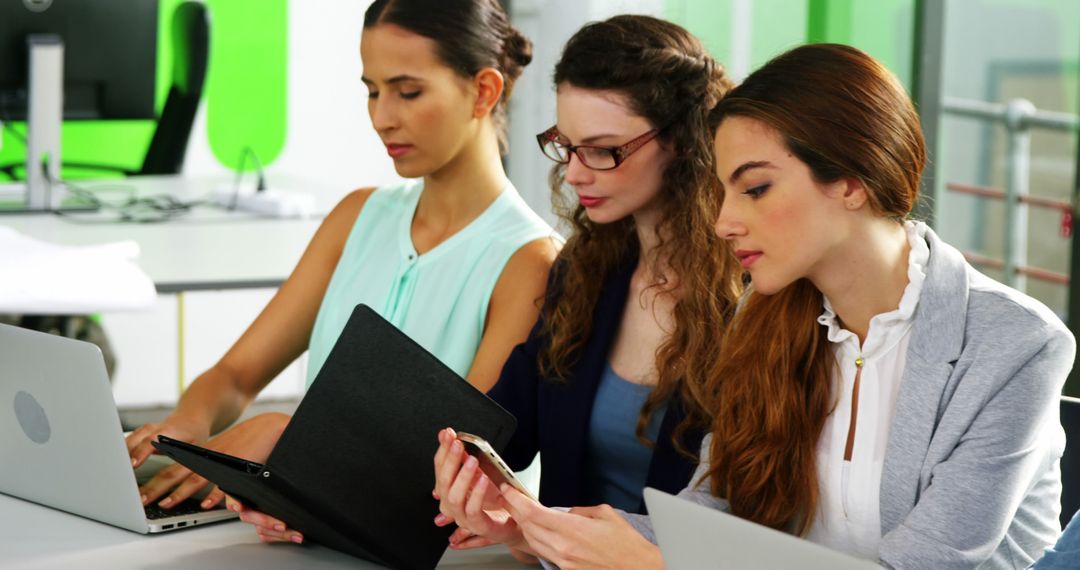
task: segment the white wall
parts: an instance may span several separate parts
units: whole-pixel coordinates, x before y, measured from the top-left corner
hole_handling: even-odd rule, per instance
[[[286,143],[282,152],[269,168],[271,186],[276,172],[312,180],[311,188],[284,188],[314,192],[319,204],[330,206],[351,189],[388,183],[398,179],[391,161],[370,125],[366,110],[366,90],[360,80],[359,38],[368,1],[331,0],[307,1],[289,1]],[[555,99],[550,75],[567,39],[586,22],[600,20],[619,13],[643,13],[662,16],[664,0],[511,0],[511,19],[534,43],[534,59],[520,78],[510,105],[510,154],[508,158],[509,175],[528,203],[551,223],[556,220],[551,212],[547,176],[551,164],[537,150],[534,135],[555,123]],[[205,108],[196,120],[184,173],[194,175],[220,174],[225,170],[213,155],[207,140]]]
[[[359,53],[359,42],[364,12],[370,3],[345,0],[320,0],[316,2],[293,0],[288,3],[287,108],[286,141],[282,152],[268,169],[270,185],[274,184],[274,172],[288,173],[290,180],[300,177],[313,181],[311,187],[284,189],[314,192],[319,203],[331,205],[348,192],[358,187],[380,185],[399,179],[383,146],[371,128],[366,109],[366,90],[360,79],[362,71]],[[205,105],[197,119],[185,167],[185,174],[194,175],[220,174],[224,169],[213,155],[206,134]]]

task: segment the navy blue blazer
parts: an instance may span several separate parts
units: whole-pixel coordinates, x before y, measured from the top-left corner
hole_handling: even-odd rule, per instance
[[[537,322],[526,341],[513,350],[489,395],[518,419],[517,428],[502,456],[512,469],[521,470],[528,466],[539,451],[541,458],[540,502],[548,506],[584,506],[584,482],[589,426],[595,397],[628,297],[631,276],[637,264],[637,256],[635,252],[630,259],[608,277],[594,310],[591,336],[579,354],[565,382],[540,378],[537,356],[544,341],[541,337],[543,317]],[[674,398],[668,405],[652,455],[645,485],[675,494],[689,483],[697,462],[679,453],[673,443],[672,432],[686,415],[681,403]],[[705,432],[701,430],[688,430],[683,439],[683,449],[696,451]],[[558,262],[549,277],[549,292],[562,288],[557,273]],[[636,512],[646,513],[643,501]]]

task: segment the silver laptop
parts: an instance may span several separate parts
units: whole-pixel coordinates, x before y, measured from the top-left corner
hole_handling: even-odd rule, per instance
[[[645,488],[644,493],[645,501],[665,565],[667,570],[732,569],[785,569],[796,568],[810,570],[880,570],[880,566],[870,561],[856,558],[717,510],[693,503],[652,488]]]
[[[153,506],[144,509],[140,500],[136,475],[132,468],[100,349],[93,344],[0,324],[0,492],[140,533],[162,532],[233,518],[235,514],[223,508],[204,512],[193,500],[191,506],[180,505],[164,512]],[[148,470],[163,467],[164,458],[155,458]],[[140,480],[152,476],[152,472],[140,470]]]

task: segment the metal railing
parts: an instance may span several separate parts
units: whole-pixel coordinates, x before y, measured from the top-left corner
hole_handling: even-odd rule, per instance
[[[1069,132],[1080,132],[1080,116],[1067,113],[1039,110],[1027,99],[1014,99],[1005,104],[946,97],[943,102],[943,110],[951,115],[1004,124],[1007,132],[1007,178],[1004,190],[951,183],[946,185],[946,190],[995,199],[1003,199],[1005,204],[1004,253],[1002,261],[974,254],[966,254],[971,261],[984,266],[999,267],[1003,270],[1005,284],[1023,291],[1026,287],[1026,277],[1031,277],[1064,284],[1068,283],[1068,276],[1027,266],[1028,206],[1060,209],[1070,224],[1077,207],[1071,203],[1030,196],[1031,150],[1031,129],[1038,128]]]

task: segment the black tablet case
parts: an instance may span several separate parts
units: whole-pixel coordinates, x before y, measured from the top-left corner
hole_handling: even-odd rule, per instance
[[[453,527],[438,528],[432,523],[439,506],[430,493],[434,486],[433,456],[438,446],[437,431],[448,426],[484,437],[501,452],[517,425],[514,417],[365,305],[358,305],[285,431],[263,466],[163,438],[157,448],[249,505],[282,520],[317,543],[394,568],[434,568],[444,552]]]

